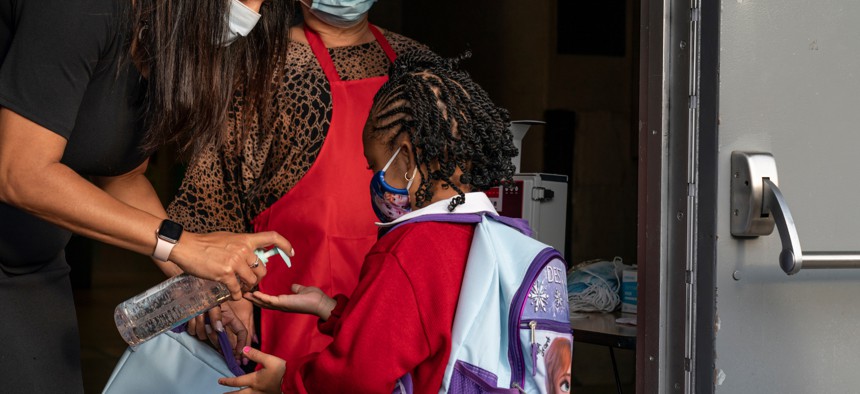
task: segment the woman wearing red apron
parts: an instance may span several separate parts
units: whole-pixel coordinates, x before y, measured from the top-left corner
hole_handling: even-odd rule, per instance
[[[345,81],[341,80],[327,49],[317,33],[305,26],[304,31],[310,46],[330,84],[332,101],[332,119],[322,149],[310,169],[290,191],[253,220],[254,228],[257,232],[275,230],[290,241],[296,252],[291,268],[278,264],[270,264],[267,276],[260,282],[260,290],[268,294],[291,294],[291,284],[298,283],[318,286],[330,294],[351,293],[356,286],[363,257],[377,239],[376,218],[371,208],[367,186],[371,173],[366,167],[366,161],[363,155],[361,135],[375,94],[388,78],[384,76]],[[305,315],[263,310],[261,317],[262,351],[289,359],[320,350],[330,343],[331,338],[320,334],[316,328],[317,318]],[[395,54],[384,37],[372,24],[370,30],[390,60],[394,62]]]
[[[367,23],[366,10],[374,1],[364,0],[346,12],[324,7],[336,3],[330,0],[307,0],[301,6],[305,24],[293,27],[286,56],[278,57],[280,75],[274,80],[275,95],[267,108],[274,116],[272,121],[265,122],[257,115],[249,122],[241,122],[246,99],[239,91],[229,109],[227,126],[229,136],[221,149],[204,149],[191,160],[178,193],[168,209],[169,216],[190,231],[230,231],[237,232],[275,230],[291,241],[296,253],[291,269],[279,262],[268,265],[268,276],[260,289],[272,294],[290,293],[290,286],[295,283],[317,286],[333,293],[350,294],[357,283],[361,261],[376,239],[375,216],[370,208],[368,184],[371,174],[363,156],[361,134],[375,93],[384,82],[395,53],[427,48],[410,39],[389,31],[381,32]],[[262,348],[287,360],[324,347],[330,341],[318,333],[315,319],[267,311],[262,314],[261,338]],[[251,303],[231,303],[233,311],[252,333]],[[337,19],[326,11],[339,12]]]

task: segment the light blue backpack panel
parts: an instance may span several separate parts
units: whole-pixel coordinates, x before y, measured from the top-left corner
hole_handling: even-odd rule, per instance
[[[571,360],[573,339],[569,318],[565,262],[557,250],[529,237],[530,231],[521,221],[487,213],[483,214],[457,214],[424,216],[423,221],[477,222],[462,285],[453,327],[451,352],[440,393],[553,393],[553,385],[570,392]]]
[[[157,393],[164,394],[177,393],[222,393],[233,389],[218,384],[217,380],[222,377],[232,377],[236,376],[225,361],[225,356],[198,339],[187,334],[168,331],[139,345],[135,351],[128,349],[122,356],[103,390],[103,394],[142,394]]]

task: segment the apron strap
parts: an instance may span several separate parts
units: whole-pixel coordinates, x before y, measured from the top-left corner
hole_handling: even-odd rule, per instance
[[[341,80],[338,74],[328,51],[321,39],[319,35],[305,24],[304,26],[304,30],[306,37],[313,52],[329,81],[332,82]]]
[[[334,64],[327,49],[318,34],[306,25],[304,25],[304,32],[310,46],[319,63],[330,82],[341,81]],[[392,64],[396,58],[396,54],[382,33],[374,25],[369,24],[370,30]]]
[[[389,59],[393,63],[397,56],[395,52],[392,48],[387,40],[384,36],[378,29],[375,25],[370,24],[369,27],[374,36],[381,47]]]

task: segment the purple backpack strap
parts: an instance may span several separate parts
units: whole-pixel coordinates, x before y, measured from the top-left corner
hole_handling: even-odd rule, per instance
[[[501,223],[518,230],[525,235],[531,237],[534,233],[528,223],[527,219],[517,218],[513,218],[499,215],[495,214],[488,214],[488,216]]]
[[[396,385],[393,391],[393,394],[413,394],[414,390],[414,387],[411,375],[412,374],[408,373],[402,377],[398,380]]]
[[[230,371],[236,376],[241,376],[247,373],[243,370],[242,370],[235,358],[234,353],[228,338],[226,331],[216,332],[222,356],[223,356]],[[170,330],[173,332],[180,333],[187,331],[187,323],[184,323]],[[205,320],[208,325],[209,322],[208,315]]]
[[[431,214],[419,216],[399,223],[388,230],[389,231],[393,230],[403,225],[412,223],[431,222],[471,223],[479,223],[482,219],[482,215],[479,213],[472,213],[464,214],[454,213],[446,214]]]
[[[496,221],[513,228],[530,237],[533,235],[533,231],[530,227],[527,220],[519,218],[513,218],[487,212],[481,213],[452,213],[432,214],[424,215],[399,223],[388,230],[388,232],[403,225],[411,223],[430,222],[468,223],[480,223],[485,215]]]

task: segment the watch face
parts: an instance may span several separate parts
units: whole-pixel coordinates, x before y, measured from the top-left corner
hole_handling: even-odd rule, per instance
[[[181,235],[184,228],[179,224],[175,222],[168,220],[164,220],[161,225],[158,232],[158,237],[167,241],[173,242],[173,243],[177,242]]]

